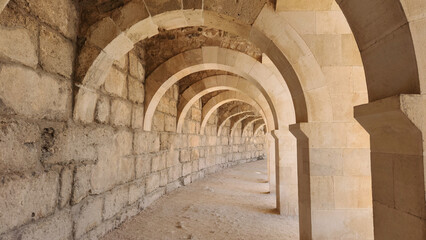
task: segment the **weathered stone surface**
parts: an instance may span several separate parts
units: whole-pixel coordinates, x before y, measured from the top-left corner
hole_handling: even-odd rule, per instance
[[[129,77],[129,100],[130,100],[136,103],[141,104],[144,102],[145,93],[144,84],[132,77]]]
[[[145,181],[143,180],[137,180],[129,186],[129,204],[132,204],[139,200],[143,199],[142,198],[145,194]]]
[[[68,0],[32,0],[28,0],[29,6],[32,12],[41,19],[41,20],[55,28],[57,28],[66,36],[71,39],[75,38],[77,31],[78,15],[73,2]]]
[[[146,191],[147,193],[151,193],[160,186],[160,175],[159,171],[148,176],[148,178],[146,180]]]
[[[139,129],[143,128],[144,112],[144,106],[142,105],[135,105],[137,104],[133,105],[132,116],[132,128],[135,129]]]
[[[154,131],[160,132],[164,131],[165,127],[165,117],[164,113],[162,113],[157,111],[154,113],[153,124],[152,122],[153,126],[152,127]]]
[[[59,198],[59,206],[62,208],[69,204],[71,198],[73,182],[73,169],[69,167],[66,167],[62,170],[61,175],[61,186]]]
[[[74,237],[77,239],[81,237],[84,234],[93,229],[97,226],[102,222],[102,212],[104,200],[100,197],[95,198],[91,198],[81,206],[77,205],[73,210],[74,218],[74,228],[75,232]]]
[[[151,132],[137,131],[135,134],[134,149],[136,154],[142,154],[147,153],[156,152],[160,150],[160,136],[155,133]]]
[[[181,9],[181,1],[179,0],[146,0],[145,2],[147,7],[149,11],[152,16],[168,11],[176,10]]]
[[[165,115],[164,120],[164,130],[167,132],[175,132],[176,130],[176,118],[172,116],[168,115]]]
[[[10,59],[21,63],[33,68],[36,68],[38,62],[37,51],[36,53],[37,47],[30,37],[30,32],[26,29],[21,28],[15,29],[6,29],[0,28],[0,56],[5,57]]]
[[[151,171],[151,157],[148,155],[144,155],[136,158],[136,178],[140,178],[145,176],[149,174]]]
[[[22,233],[18,234],[18,239],[27,240],[47,240],[45,239],[54,240],[61,240],[70,239],[72,236],[72,221],[71,214],[69,210],[64,210],[56,213],[52,216],[30,225],[23,230]]]
[[[76,167],[76,170],[74,180],[73,189],[72,200],[72,204],[76,204],[80,202],[83,199],[88,196],[91,189],[90,179],[91,175],[92,168],[91,164],[86,166],[82,166]]]
[[[91,177],[92,193],[101,193],[111,189],[116,185],[127,182],[134,178],[135,170],[134,157],[130,156],[132,149],[133,134],[130,132],[122,130],[110,136],[111,140],[105,142],[105,144],[99,146],[98,153],[98,163],[93,167]]]
[[[109,93],[119,96],[123,98],[127,98],[127,81],[126,74],[125,74],[116,68],[112,67],[105,80],[105,84],[104,86],[106,91]]]
[[[145,82],[145,70],[140,60],[135,53],[131,52],[129,55],[129,71],[131,76],[132,76],[142,83]]]
[[[111,218],[122,210],[128,203],[129,192],[129,188],[127,186],[125,187],[121,187],[117,189],[115,189],[105,195],[104,210],[103,215],[103,219],[107,219]]]
[[[15,120],[3,118],[0,118],[0,136],[0,150],[1,154],[0,165],[0,173],[15,172],[27,171],[29,170],[36,171],[42,168],[40,161],[39,162],[40,153],[38,140],[40,135],[40,131],[38,126],[34,124],[25,122],[21,120]]]
[[[70,79],[73,72],[74,49],[73,45],[70,41],[65,39],[61,36],[56,33],[45,27],[42,27],[40,34],[40,54],[41,64],[44,69],[50,72],[57,73],[66,77]]]
[[[106,97],[100,97],[98,101],[96,107],[96,120],[101,123],[108,123],[110,114],[110,100]]]
[[[9,179],[4,179],[0,185],[0,234],[5,232],[13,228],[29,222],[32,220],[36,220],[45,217],[54,212],[58,201],[59,181],[59,175],[55,172],[51,171],[51,172],[33,176],[22,176],[24,177],[13,176]]]
[[[15,112],[22,115],[35,118],[44,118],[62,120],[66,120],[72,110],[70,110],[71,98],[71,87],[69,82],[59,81],[47,75],[39,75],[33,71],[19,66],[12,66],[3,66],[0,71],[0,98],[6,106],[10,108]]]
[[[120,126],[130,126],[131,122],[131,104],[125,101],[117,99],[113,99],[115,100],[112,100],[111,109],[111,113],[110,120],[113,125]]]
[[[164,158],[168,155],[162,154],[158,154],[152,158],[152,166],[151,171],[153,172],[162,170],[166,168],[166,158]]]

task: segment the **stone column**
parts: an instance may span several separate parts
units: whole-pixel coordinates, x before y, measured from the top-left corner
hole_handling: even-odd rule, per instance
[[[309,140],[302,129],[307,126],[306,122],[301,124],[297,124],[290,126],[290,130],[292,134],[296,137],[297,141],[297,167],[298,183],[299,217],[299,227],[300,239],[312,239],[311,210],[310,180],[309,157]]]
[[[327,240],[332,239],[371,239],[373,235],[371,192],[371,180],[369,164],[368,145],[368,134],[357,123],[351,122],[346,123],[336,122],[312,122],[292,125],[290,129],[297,139],[298,150],[297,154],[298,164],[300,232],[301,239]],[[358,125],[360,129],[352,130],[354,124]],[[354,132],[365,132],[359,136]],[[367,143],[365,146],[361,144],[365,139]],[[353,138],[359,138],[356,142]]]
[[[282,130],[276,130],[271,132],[275,140],[275,157],[276,161],[275,165],[276,179],[276,185],[277,207],[281,215],[296,217],[298,216],[298,190],[297,167],[297,152],[296,139],[287,128]]]
[[[370,134],[371,148],[371,159],[372,181],[374,224],[374,236],[376,240],[390,240],[403,239],[422,240],[426,239],[426,232],[425,159],[424,155],[426,122],[426,97],[421,95],[402,95],[384,99],[367,104],[355,107],[355,117]]]
[[[271,133],[267,133],[266,135],[267,149],[267,165],[268,175],[269,189],[270,193],[275,193],[276,189],[276,183],[275,164],[275,139]]]

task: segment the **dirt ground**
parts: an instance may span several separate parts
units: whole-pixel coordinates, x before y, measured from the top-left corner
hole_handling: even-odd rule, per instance
[[[266,161],[259,161],[234,167],[209,176],[204,179],[177,190],[168,195],[163,197],[136,216],[105,236],[102,240],[132,240],[147,239],[152,240],[203,239],[250,240],[271,240],[278,239],[283,240],[298,239],[297,221],[279,215],[274,211],[275,195],[267,193],[268,189],[266,166]]]

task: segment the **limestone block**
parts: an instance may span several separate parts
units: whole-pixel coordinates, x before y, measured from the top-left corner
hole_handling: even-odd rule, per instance
[[[335,208],[340,209],[371,208],[372,206],[371,178],[369,176],[359,177],[352,177],[344,176],[346,177],[335,176],[334,179],[334,184]]]
[[[163,187],[167,185],[168,181],[168,171],[169,170],[165,169],[161,171],[160,172],[160,183],[159,181],[160,187]]]
[[[104,86],[106,91],[109,93],[119,96],[123,98],[127,98],[127,91],[128,93],[127,87],[127,83],[126,74],[114,67],[112,67],[109,72],[105,80],[105,84]]]
[[[145,82],[145,69],[143,66],[141,61],[136,54],[137,53],[131,52],[129,54],[129,69],[130,75],[137,79],[139,81],[143,83]]]
[[[134,164],[135,159],[129,155],[132,153],[132,146],[133,134],[130,132],[122,130],[111,136],[109,141],[104,144],[98,146],[98,163],[93,167],[91,177],[92,193],[101,193],[113,188],[115,185],[127,182],[134,178],[135,168],[134,170],[135,162]]]
[[[63,120],[67,119],[70,113],[71,99],[71,83],[64,81],[58,81],[47,75],[39,75],[33,71],[19,66],[3,66],[0,71],[0,84],[3,88],[0,88],[0,97],[5,105],[10,108],[16,113],[25,116],[36,118],[45,118],[59,120]]]
[[[155,133],[151,132],[146,132],[138,130],[135,134],[134,149],[137,154],[141,154],[145,153],[156,152],[160,150],[160,136]]]
[[[114,61],[114,65],[125,72],[127,72],[127,71],[129,64],[129,55],[127,54],[125,55],[118,60]]]
[[[107,123],[109,122],[110,110],[110,102],[109,98],[105,97],[100,97],[96,105],[96,120],[101,123]]]
[[[125,101],[117,99],[113,99],[115,100],[112,100],[111,109],[111,113],[110,120],[113,125],[120,126],[130,126],[131,120],[131,111],[132,105],[129,103]]]
[[[160,171],[166,168],[166,160],[165,156],[168,156],[164,154],[158,154],[158,155],[153,157],[152,160],[152,165],[151,172]]]
[[[371,209],[345,209],[343,210],[336,210],[312,211],[312,238],[317,239],[374,239],[373,234],[372,212]]]
[[[334,209],[335,205],[334,200],[334,192],[333,177],[329,176],[319,176],[315,177],[311,177],[311,199],[312,209]]]
[[[177,150],[171,150],[166,153],[167,163],[166,162],[167,167],[171,167],[174,166],[179,165],[179,151]]]
[[[342,149],[326,149],[320,148],[322,149],[311,149],[309,155],[310,153],[310,170],[312,176],[325,176],[342,175],[343,173]]]
[[[189,135],[188,139],[189,141],[189,146],[192,147],[196,147],[200,146],[200,136],[196,135]]]
[[[165,115],[164,117],[165,129],[163,129],[167,132],[175,132],[176,130],[176,118],[172,116],[168,115]]]
[[[24,224],[47,216],[53,213],[56,208],[58,199],[59,183],[59,175],[55,172],[51,171],[49,172],[34,176],[11,177],[10,179],[5,179],[0,186],[0,234],[5,232],[13,228]]]
[[[260,1],[246,1],[248,0],[238,1],[216,0],[217,1],[209,0],[205,0],[203,5],[205,10],[213,11],[225,15],[232,17],[245,24],[253,24],[253,23],[257,17],[267,1],[264,0]]]
[[[101,224],[102,220],[102,215],[104,202],[104,198],[98,197],[96,198],[92,198],[85,202],[82,206],[78,205],[73,209],[74,215],[74,229],[75,233],[74,238],[78,239],[84,234],[88,232],[96,227]]]
[[[146,180],[146,191],[147,193],[151,193],[160,186],[160,172],[156,172],[149,175]]]
[[[179,179],[182,175],[182,167],[179,163],[179,165],[171,166],[173,167],[168,168],[168,183],[173,182]]]
[[[65,0],[41,0],[43,1],[35,0],[30,0],[26,2],[28,2],[30,10],[38,17],[44,22],[50,25],[55,28],[59,29],[65,36],[71,39],[75,39],[77,33],[78,13],[75,6],[73,1]]]
[[[40,57],[42,68],[50,72],[57,73],[70,79],[73,72],[74,49],[73,45],[70,41],[63,38],[61,36],[45,27],[42,27],[40,34]]]
[[[78,94],[76,98],[76,104],[75,102],[74,112],[73,116],[75,121],[80,121],[84,123],[89,123],[93,122],[95,115],[94,116],[97,101],[98,99],[98,94],[94,92],[85,90],[84,89],[80,89]]]
[[[61,185],[59,199],[59,206],[62,208],[69,204],[70,202],[72,192],[73,182],[73,169],[69,167],[65,167],[61,172]]]
[[[343,150],[343,174],[349,176],[371,176],[370,151],[368,148],[349,148]]]
[[[163,188],[161,188],[145,196],[142,204],[141,205],[142,208],[145,208],[149,206],[155,201],[165,194],[165,189]]]
[[[192,162],[185,162],[187,163],[183,163],[182,166],[182,175],[185,176],[186,176],[192,173]]]
[[[381,204],[375,202],[373,207],[374,213],[374,226],[375,236],[383,237],[383,239],[395,240],[400,239],[423,239],[426,233],[424,220],[410,214],[405,213]]]
[[[168,11],[171,11],[181,9],[181,1],[177,0],[159,0],[161,1],[155,0],[146,0],[145,2],[148,9],[148,10],[152,16]]]
[[[191,160],[190,155],[190,151],[188,150],[181,150],[180,153],[180,158],[179,156],[180,162],[184,163],[185,162],[189,162]]]
[[[344,34],[346,35],[342,35],[342,64],[345,65],[362,66],[362,61],[359,49],[354,37],[352,34]]]
[[[153,126],[152,126],[154,131],[156,131],[160,132],[164,131],[165,127],[165,114],[157,111],[154,113],[153,122]]]
[[[135,105],[137,104],[133,105],[132,116],[132,128],[135,129],[139,129],[143,128],[144,112],[144,106],[142,105]]]
[[[319,11],[321,12],[316,12],[316,33],[319,34],[350,34],[352,33],[348,23],[347,22],[345,17],[341,11]]]
[[[88,166],[84,166],[76,167],[76,170],[74,180],[73,189],[72,200],[72,204],[76,204],[80,202],[83,199],[88,196],[91,189],[90,179],[91,175],[92,167],[91,165],[86,165]]]
[[[143,83],[139,82],[139,81],[132,77],[129,77],[129,100],[134,102],[140,104],[144,103],[145,91]]]
[[[4,130],[0,132],[0,150],[2,159],[0,162],[0,173],[25,171],[30,170],[35,171],[43,169],[39,160],[40,153],[38,140],[41,134],[38,126],[32,123],[28,123],[24,121],[1,118],[0,121],[0,128]]]
[[[302,35],[307,34],[316,34],[316,12],[310,11],[287,11],[283,12],[280,12],[279,15],[283,17],[298,33]]]
[[[128,203],[129,191],[129,189],[126,185],[125,187],[121,187],[114,189],[109,193],[105,194],[105,198],[103,215],[103,219],[109,219],[111,218],[121,211]]]
[[[37,47],[35,43],[31,40],[29,30],[21,28],[13,29],[5,29],[1,28],[0,31],[0,56],[8,58],[33,68],[37,68],[36,67],[38,63],[37,51]]]
[[[142,199],[142,198],[145,194],[145,181],[143,180],[138,180],[136,181],[130,185],[129,186],[129,195],[128,200],[129,198],[129,204],[132,204]]]
[[[342,39],[341,35],[325,34],[320,35],[304,35],[303,37],[309,47],[314,54],[320,66],[326,66],[339,65],[341,61],[342,57]]]
[[[63,210],[47,218],[25,227],[23,231],[18,235],[20,235],[19,239],[26,240],[46,240],[44,239],[59,240],[70,239],[72,236],[72,227],[73,225],[71,215],[69,210]]]
[[[202,7],[202,2],[204,1],[200,0],[185,0],[181,1],[183,2],[183,9],[201,9]]]
[[[284,11],[311,11],[315,10],[320,11],[325,11],[330,10],[334,1],[334,0],[315,1],[305,0],[277,0],[276,5],[276,10],[277,12]]]
[[[136,158],[136,178],[140,178],[145,176],[149,174],[151,171],[151,157],[148,155],[144,155]]]

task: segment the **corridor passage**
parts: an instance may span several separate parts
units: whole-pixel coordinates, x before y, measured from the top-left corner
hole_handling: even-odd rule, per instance
[[[274,209],[275,201],[275,195],[267,194],[268,188],[266,166],[266,161],[259,161],[237,166],[209,176],[204,179],[177,190],[168,195],[163,197],[136,216],[105,236],[103,240],[113,240],[162,239],[166,240],[189,239],[214,239],[241,240],[258,239],[269,240],[278,239],[282,240],[291,239],[298,239],[297,221],[277,214]]]

